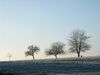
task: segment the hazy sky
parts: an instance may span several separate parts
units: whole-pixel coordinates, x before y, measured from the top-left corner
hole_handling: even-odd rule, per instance
[[[75,29],[81,29],[86,31],[89,36],[90,34],[91,38],[89,42],[90,43],[92,47],[90,51],[88,51],[82,55],[90,56],[93,55],[100,55],[100,0],[0,0],[0,60],[8,60],[7,55],[9,53],[11,53],[13,56],[13,60],[20,59],[25,59],[24,53],[29,45],[34,44],[40,47],[41,51],[36,56],[36,58],[46,58],[44,54],[43,54],[46,48],[50,48],[49,47],[52,43],[53,42],[60,41],[65,43],[66,45],[66,49],[68,52],[68,42],[69,34]],[[74,54],[66,54],[66,57],[72,56]],[[29,59],[30,58],[26,58],[27,59]]]

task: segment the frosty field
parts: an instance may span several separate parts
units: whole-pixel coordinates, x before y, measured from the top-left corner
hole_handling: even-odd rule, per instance
[[[74,58],[76,59],[71,58],[73,59],[63,59],[53,60],[49,59],[41,60],[25,61],[18,61],[4,62],[0,62],[0,73],[5,74],[3,75],[8,75],[6,74],[11,75],[100,75],[100,59],[98,58],[84,58],[80,59]]]

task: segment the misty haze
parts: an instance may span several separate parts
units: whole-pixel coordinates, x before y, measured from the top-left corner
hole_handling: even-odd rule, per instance
[[[100,75],[100,23],[100,0],[0,0],[0,75]]]

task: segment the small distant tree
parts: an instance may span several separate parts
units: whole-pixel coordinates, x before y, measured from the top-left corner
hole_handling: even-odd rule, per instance
[[[34,54],[38,52],[39,51],[40,51],[39,47],[31,45],[31,46],[28,47],[28,51],[25,52],[25,55],[28,56],[32,56],[33,57],[33,61],[35,57],[34,58]]]
[[[85,31],[83,31],[78,29],[73,31],[69,40],[69,44],[70,46],[69,50],[72,52],[77,53],[78,57],[80,57],[80,53],[82,52],[86,52],[85,51],[90,49],[90,45],[88,44],[88,40],[90,37],[86,35]]]
[[[57,55],[66,53],[64,51],[65,44],[64,44],[61,42],[56,42],[54,43],[53,43],[50,49],[47,49],[45,53],[47,54],[45,55],[54,55],[57,60]]]
[[[9,58],[9,62],[11,60],[12,54],[8,53],[7,56]]]

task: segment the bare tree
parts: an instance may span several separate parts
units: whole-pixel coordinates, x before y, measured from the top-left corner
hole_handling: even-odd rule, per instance
[[[9,62],[11,60],[12,54],[8,53],[7,56],[9,58]]]
[[[57,60],[57,55],[66,53],[64,51],[65,44],[64,44],[61,42],[56,42],[52,44],[51,48],[46,50],[46,55],[54,55]]]
[[[70,51],[78,54],[78,57],[80,57],[80,53],[82,52],[86,52],[85,51],[90,49],[90,45],[88,44],[88,40],[90,37],[86,35],[85,31],[77,29],[78,30],[75,30],[73,31],[69,40],[70,49],[69,47],[69,49]]]
[[[25,55],[28,56],[32,56],[34,60],[34,57],[35,59],[34,54],[41,50],[39,48],[39,47],[31,45],[31,46],[28,47],[29,50],[25,52]]]

